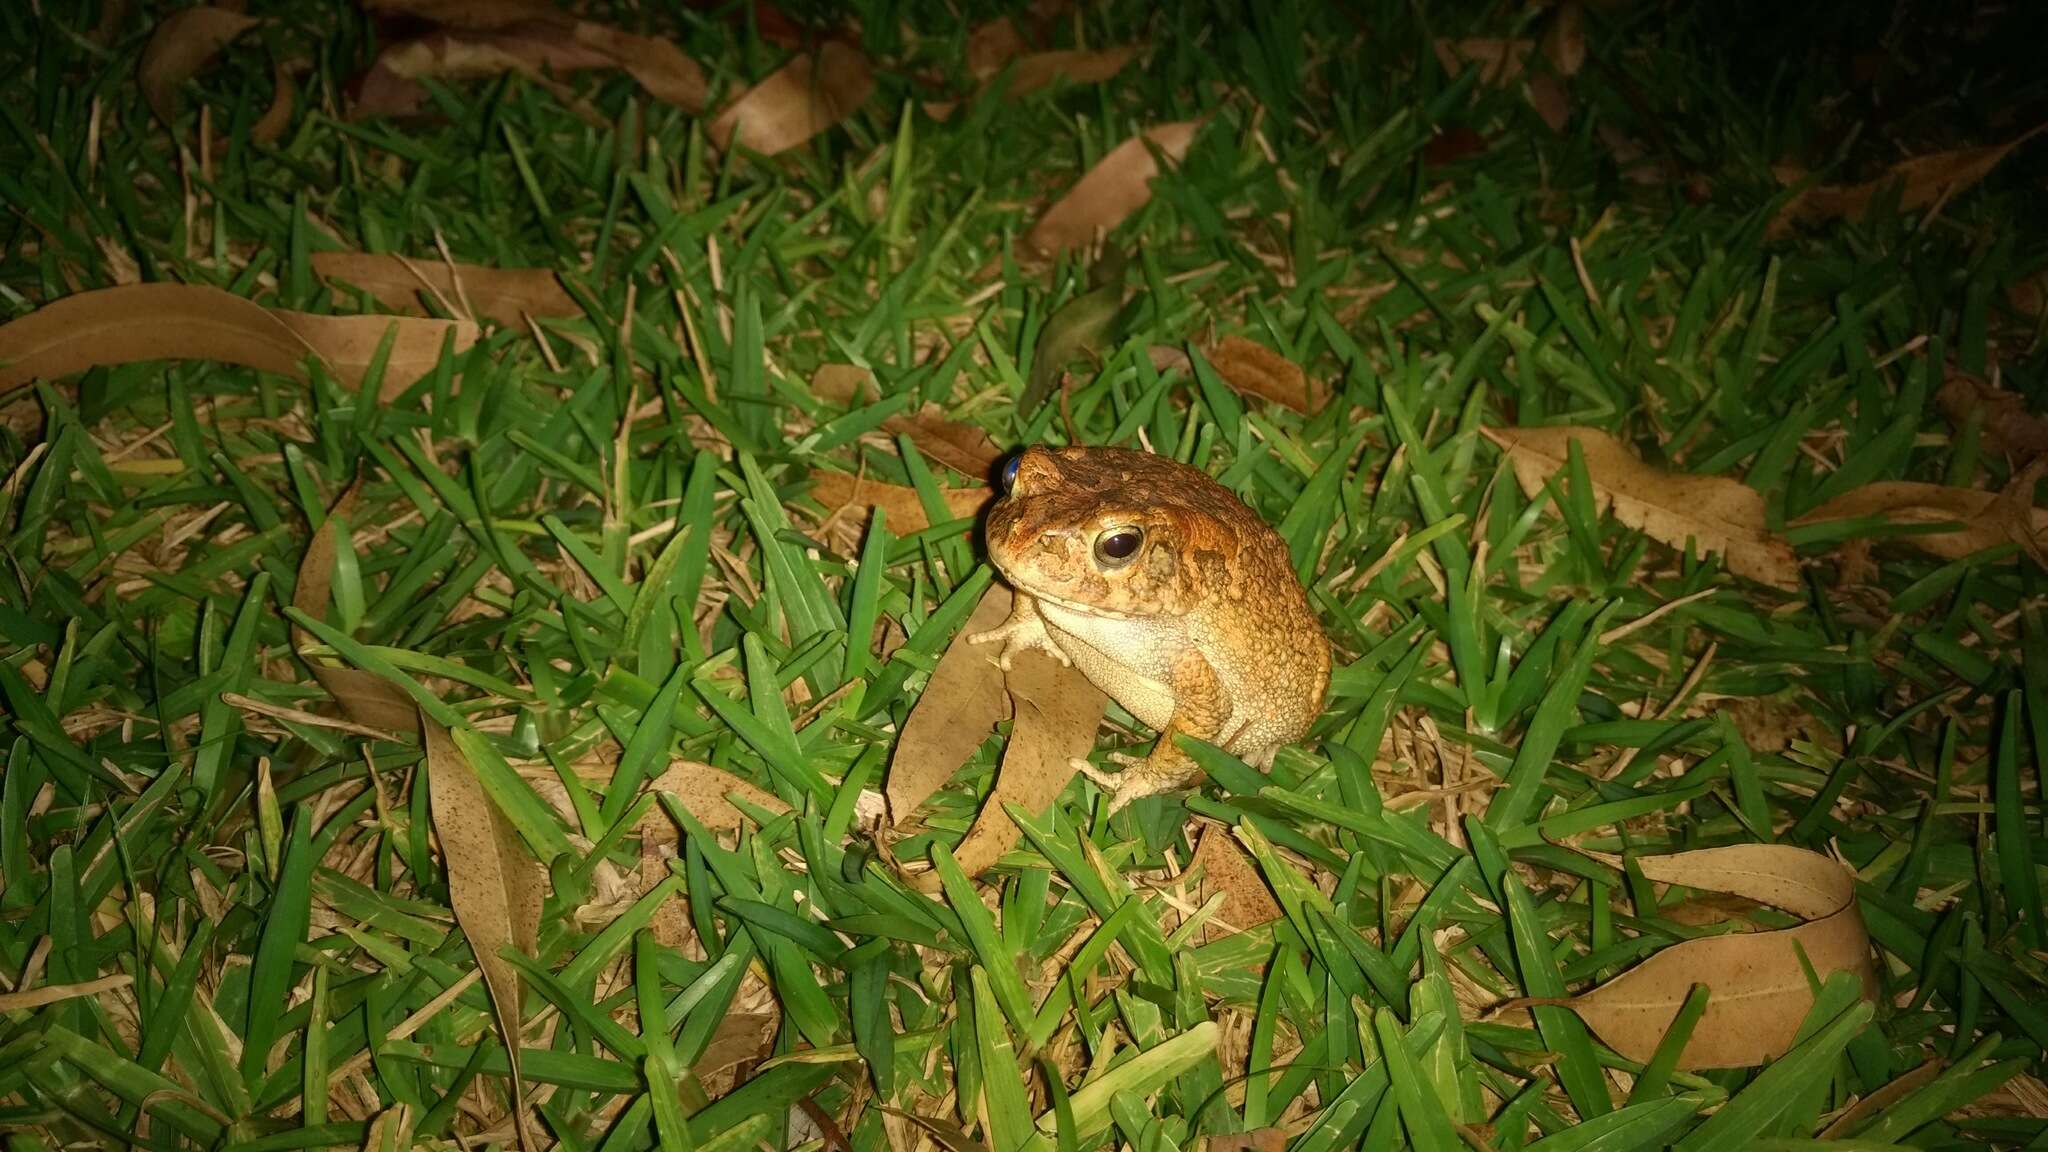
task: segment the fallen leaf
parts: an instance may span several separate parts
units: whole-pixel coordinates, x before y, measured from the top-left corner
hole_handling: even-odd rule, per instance
[[[788,805],[779,798],[738,777],[706,763],[678,759],[648,786],[653,792],[673,794],[695,819],[714,832],[739,828],[745,820],[740,811],[727,799],[735,793],[749,804],[778,814],[788,811]],[[637,828],[644,842],[660,844],[678,843],[678,830],[664,809],[656,804],[640,821]]]
[[[758,1059],[766,1055],[780,1024],[780,1016],[772,1013],[734,1012],[723,1016],[701,1055],[691,1069],[698,1077],[707,1079],[746,1060]]]
[[[290,72],[280,60],[273,64],[273,99],[263,115],[250,127],[250,139],[259,144],[268,145],[275,143],[289,126],[296,103],[295,85]]]
[[[375,16],[405,16],[450,28],[493,29],[536,21],[566,24],[572,20],[550,0],[359,0],[365,13]]]
[[[899,535],[917,531],[930,526],[916,490],[912,487],[862,479],[845,473],[818,470],[812,473],[811,497],[831,514],[848,507],[884,508],[891,531]],[[956,520],[976,517],[993,497],[992,491],[984,487],[943,489],[948,509]]]
[[[910,415],[893,415],[884,420],[880,427],[888,433],[908,436],[921,452],[972,479],[986,479],[1002,452],[980,427],[948,418],[937,404],[926,403]],[[853,365],[826,364],[813,377],[812,394],[837,405],[850,407],[875,395],[870,373]]]
[[[1550,74],[1531,75],[1525,87],[1525,97],[1539,117],[1552,132],[1563,133],[1570,122],[1570,108],[1569,95],[1563,81]]]
[[[378,55],[352,108],[352,115],[408,115],[420,109],[425,91],[416,83],[420,78],[473,79],[517,72],[549,87],[567,102],[575,97],[549,79],[592,68],[624,70],[654,97],[694,114],[702,111],[708,100],[708,82],[700,66],[668,40],[628,32],[595,22],[536,19],[511,24],[443,29],[393,44]]]
[[[324,279],[359,287],[391,311],[408,315],[427,315],[421,296],[437,296],[454,314],[461,315],[467,306],[480,318],[487,317],[505,325],[524,327],[527,317],[579,317],[585,313],[563,288],[552,270],[536,268],[503,269],[464,264],[449,265],[438,257],[413,260],[393,255],[334,252],[312,254],[313,269]]]
[[[2032,276],[2013,283],[2007,289],[2008,304],[2017,312],[2032,318],[2038,318],[2048,307],[2048,272]]]
[[[424,736],[431,819],[443,853],[452,911],[476,958],[508,1057],[515,1124],[522,1146],[528,1146],[527,1108],[520,1064],[522,1012],[519,970],[501,954],[508,946],[530,956],[535,953],[547,876],[491,801],[474,770],[444,730],[421,711],[416,720]]]
[[[2024,396],[1993,387],[1982,379],[1966,373],[1954,373],[1937,393],[1937,405],[1951,424],[1960,432],[1973,413],[1981,413],[1979,433],[1981,443],[1992,452],[2012,455],[2023,465],[2048,450],[2048,421],[2030,412]]]
[[[1267,1127],[1239,1133],[1212,1135],[1205,1138],[1204,1152],[1285,1152],[1289,1139],[1287,1129]]]
[[[1583,11],[1577,0],[1566,0],[1551,13],[1545,30],[1541,46],[1543,54],[1557,75],[1568,79],[1574,76],[1582,69],[1587,57]]]
[[[1972,489],[1906,481],[1889,481],[1863,485],[1828,502],[1792,522],[1795,527],[1835,520],[1878,517],[1897,525],[1956,525],[1948,530],[1902,535],[1895,541],[1951,561],[2012,541],[2034,553],[2048,538],[2048,510],[2031,507],[2031,500],[2001,502],[2001,494]]]
[[[1025,54],[1030,46],[1009,17],[1005,16],[976,27],[969,35],[965,54],[969,72],[977,81],[986,82],[998,74],[1009,61]]]
[[[463,352],[477,340],[477,326],[464,322],[414,318],[325,316],[267,308],[213,286],[147,283],[77,293],[57,300],[0,327],[0,396],[35,379],[55,379],[99,366],[163,360],[215,360],[307,380],[303,362],[309,357],[323,361],[334,377],[352,389],[358,388],[385,333],[395,324],[397,333],[382,380],[381,396],[393,398],[435,368],[445,338],[453,334],[453,351]]]
[[[694,114],[702,111],[709,102],[709,83],[702,67],[671,41],[664,38],[633,33],[592,21],[578,21],[572,31],[576,41],[601,53],[613,61],[656,99]]]
[[[1861,977],[1867,998],[1879,993],[1869,941],[1854,893],[1855,877],[1833,859],[1804,849],[1781,845],[1752,844],[1636,858],[1645,877],[1655,882],[1734,894],[1778,907],[1808,921],[1790,929],[1692,939],[1664,949],[1626,973],[1582,995],[1562,1001],[1524,1001],[1520,1003],[1560,1003],[1577,1013],[1602,1041],[1629,1060],[1648,1061],[1695,982],[1708,985],[1711,999],[1679,1059],[1681,1070],[1746,1067],[1772,1060],[1789,1049],[1814,999],[1801,952],[1821,980],[1836,971],[1851,971]]]
[[[1133,45],[1099,50],[1061,50],[1030,54],[1016,59],[1004,91],[1005,99],[1016,100],[1047,88],[1062,80],[1078,85],[1104,82],[1116,76],[1135,55],[1137,50]],[[998,81],[992,76],[983,88]]]
[[[1277,920],[1283,914],[1268,885],[1254,864],[1239,847],[1230,830],[1222,825],[1208,825],[1204,831],[1186,870],[1200,876],[1200,902],[1205,903],[1219,892],[1227,894],[1224,903],[1204,930],[1205,938],[1215,938],[1252,928]]]
[[[353,668],[322,663],[314,657],[305,658],[317,682],[334,699],[349,721],[393,732],[418,731],[417,703],[403,688],[375,674]],[[338,545],[337,530],[353,509],[360,482],[344,491],[311,537],[295,578],[293,607],[312,618],[326,618]],[[292,628],[292,645],[301,649],[311,643],[311,637],[295,623]]]
[[[1479,83],[1489,87],[1500,87],[1519,79],[1527,69],[1528,62],[1535,49],[1534,41],[1526,39],[1479,38],[1459,40],[1439,38],[1434,43],[1434,50],[1440,65],[1448,76],[1454,79],[1468,66],[1478,66],[1480,70]]]
[[[1177,164],[1186,154],[1203,122],[1186,121],[1157,126],[1123,142],[1106,155],[1042,215],[1026,237],[1029,245],[1048,256],[1092,242],[1098,231],[1109,231],[1150,202],[1152,180],[1160,173],[1151,149],[1155,147],[1169,162]]]
[[[865,103],[875,87],[868,61],[857,49],[835,40],[827,40],[814,56],[800,55],[731,102],[708,126],[708,135],[722,151],[736,145],[770,157],[795,147],[847,119]]]
[[[204,5],[179,10],[159,22],[143,52],[138,69],[138,84],[149,107],[166,126],[174,124],[179,107],[178,94],[184,82],[207,67],[223,48],[262,21],[242,13]]]
[[[1885,176],[1861,184],[1816,186],[1805,190],[1784,206],[1771,224],[1773,232],[1782,235],[1793,223],[1862,218],[1881,193],[1897,184],[1899,212],[1911,212],[1953,197],[1981,181],[2015,149],[2048,128],[2046,122],[2000,145],[1930,153],[1893,164]]]
[[[1327,398],[1301,368],[1272,350],[1241,336],[1232,335],[1204,349],[1203,354],[1226,383],[1240,393],[1268,400],[1304,414],[1312,414],[1320,409]]]
[[[980,747],[1001,720],[1011,716],[1011,704],[991,647],[967,644],[966,637],[998,627],[1009,615],[1012,599],[1009,589],[993,583],[940,659],[903,726],[891,758],[885,792],[892,824],[900,825],[951,778],[955,771]],[[893,509],[887,514],[892,527],[900,524]]]
[[[1482,432],[1507,453],[1522,489],[1532,497],[1543,489],[1547,480],[1565,467],[1571,442],[1579,442],[1599,510],[1611,510],[1618,522],[1681,550],[1690,542],[1706,553],[1721,554],[1732,573],[1785,590],[1798,587],[1799,565],[1791,546],[1768,530],[1763,495],[1739,481],[1725,477],[1668,472],[1646,465],[1606,431],[1584,427],[1482,428]]]
[[[954,851],[960,866],[970,878],[985,871],[1016,843],[1021,834],[1005,808],[1012,804],[1032,814],[1043,813],[1057,798],[1074,775],[1073,760],[1089,755],[1109,701],[1077,668],[1064,665],[1042,651],[1029,651],[1014,656],[1009,672],[996,671],[1013,721],[993,787],[968,831]],[[996,645],[968,645],[965,638],[982,629],[963,629],[952,644],[970,649],[985,662],[994,660]],[[1010,596],[1002,597],[1003,612],[1007,616]]]

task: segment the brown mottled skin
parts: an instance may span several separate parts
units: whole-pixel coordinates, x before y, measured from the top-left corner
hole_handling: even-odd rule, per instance
[[[1321,712],[1330,673],[1330,646],[1292,569],[1284,540],[1252,510],[1198,469],[1146,453],[1114,448],[1028,449],[1018,460],[1007,494],[990,511],[986,535],[991,560],[1016,592],[1013,614],[1002,627],[970,637],[970,643],[1003,642],[1002,665],[1017,651],[1038,648],[1077,668],[1142,722],[1161,733],[1152,753],[1112,778],[1082,760],[1075,764],[1112,795],[1112,811],[1141,796],[1193,785],[1201,772],[1172,737],[1184,733],[1218,745],[1256,767],[1267,768],[1279,747],[1301,737]],[[1102,540],[1133,528],[1142,534],[1127,557],[1106,556]]]

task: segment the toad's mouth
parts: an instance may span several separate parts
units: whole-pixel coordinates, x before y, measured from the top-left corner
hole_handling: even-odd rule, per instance
[[[1014,589],[1036,600],[1076,614],[1106,619],[1121,620],[1133,620],[1142,618],[1139,614],[1126,612],[1077,601],[1044,591],[1019,578],[1007,569],[1002,573]]]

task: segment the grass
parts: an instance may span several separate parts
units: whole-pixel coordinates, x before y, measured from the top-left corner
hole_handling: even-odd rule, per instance
[[[570,1149],[1187,1149],[1276,1126],[1291,1150],[2048,1148],[2039,878],[2048,676],[2038,569],[2012,544],[1950,562],[1880,547],[1872,569],[1812,532],[1798,592],[1755,586],[1598,515],[1583,471],[1529,501],[1481,425],[1579,423],[1610,429],[1655,463],[1752,484],[1778,527],[1857,484],[1904,478],[1999,490],[2016,464],[1930,403],[1950,364],[2039,399],[2042,327],[2006,295],[2048,263],[2038,147],[1939,207],[1769,234],[1786,156],[1839,183],[1870,177],[1904,154],[2006,139],[2048,115],[2011,12],[1972,32],[1944,8],[1918,37],[1854,6],[1595,7],[1565,132],[1549,132],[1519,92],[1444,73],[1432,37],[1543,35],[1537,16],[1475,6],[1101,3],[1055,20],[1059,43],[1147,45],[1115,81],[925,116],[937,76],[961,85],[967,26],[996,13],[873,0],[814,16],[859,31],[878,90],[846,124],[772,164],[720,156],[692,118],[606,73],[572,78],[596,125],[522,78],[430,84],[430,121],[351,121],[342,114],[374,32],[351,4],[289,5],[189,86],[176,134],[148,117],[133,78],[155,7],[95,41],[96,4],[0,10],[0,295],[5,315],[126,277],[216,285],[280,308],[359,311],[317,284],[311,254],[338,248],[558,271],[587,314],[493,334],[393,403],[208,362],[107,367],[5,396],[0,509],[0,1126],[11,1152],[76,1146],[265,1149],[509,1145],[505,1052],[434,843],[421,744],[344,729],[293,640],[297,623],[349,665],[415,681],[550,882],[521,1008],[536,1143]],[[993,786],[993,740],[903,829],[872,822],[896,730],[988,579],[971,521],[863,531],[806,496],[818,467],[933,488],[964,481],[876,427],[928,400],[1010,447],[1040,441],[1143,444],[1207,468],[1282,529],[1340,658],[1327,715],[1264,776],[1206,748],[1211,787],[1117,814],[1079,778],[978,881],[949,854]],[[1827,983],[1794,1051],[1764,1069],[1699,1073],[1619,1058],[1562,1008],[1492,1012],[1505,999],[1578,992],[1697,929],[1641,878],[1569,850],[1653,853],[1766,839],[1831,850],[1855,870],[1884,995]],[[1110,316],[1087,259],[1027,268],[1017,245],[1041,206],[1137,129],[1206,117],[1186,163],[1118,233],[1130,299]],[[1333,401],[1308,417],[1239,397],[1208,369],[1161,377],[1146,351],[1241,332],[1328,382]],[[1201,826],[1235,828],[1283,915],[1242,933],[1187,926],[1202,899],[1179,879]],[[788,806],[723,835],[634,793],[677,756],[710,763]],[[752,18],[706,8],[660,22],[729,92],[782,63]],[[336,496],[361,477],[324,604],[289,616],[303,555]],[[821,363],[872,368],[881,400],[843,415],[807,389]],[[299,108],[275,146],[248,139],[271,94],[271,57],[298,67]],[[1021,410],[1042,351],[1076,349],[1065,394]],[[685,826],[671,857],[644,830],[665,811]],[[1629,180],[1617,136],[1665,180]],[[1620,644],[1600,635],[1683,599]],[[22,994],[116,976],[42,1004]]]

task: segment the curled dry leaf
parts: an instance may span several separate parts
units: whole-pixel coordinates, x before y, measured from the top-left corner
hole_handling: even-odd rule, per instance
[[[185,81],[207,67],[223,48],[261,22],[240,12],[204,5],[178,10],[158,24],[142,54],[138,71],[138,82],[146,102],[158,118],[168,126],[174,122],[178,111],[178,90]]]
[[[1200,902],[1205,903],[1219,892],[1227,894],[1223,904],[1204,930],[1205,938],[1215,938],[1272,922],[1282,916],[1282,910],[1256,866],[1239,847],[1230,829],[1221,825],[1209,825],[1204,829],[1196,851],[1186,868],[1200,876]]]
[[[1800,568],[1792,547],[1767,529],[1764,497],[1748,486],[1732,478],[1668,472],[1646,465],[1610,434],[1597,429],[1569,426],[1541,428],[1482,428],[1482,432],[1508,454],[1520,486],[1532,497],[1543,489],[1547,480],[1565,467],[1571,442],[1579,442],[1599,510],[1611,510],[1618,521],[1674,548],[1686,548],[1689,541],[1705,552],[1720,555],[1733,573],[1782,589],[1797,588]]]
[[[1150,202],[1152,181],[1160,172],[1152,151],[1155,147],[1169,162],[1178,164],[1185,155],[1203,123],[1199,119],[1157,126],[1123,142],[1105,156],[1041,216],[1026,238],[1030,246],[1047,256],[1092,242],[1097,232],[1112,229]]]
[[[296,90],[292,75],[281,60],[273,63],[273,100],[264,113],[250,128],[250,139],[259,144],[268,145],[275,143],[289,126],[296,104]]]
[[[897,415],[887,418],[880,427],[888,433],[908,436],[922,453],[973,479],[985,479],[1003,453],[980,427],[948,418],[938,405],[926,403],[910,416]],[[813,394],[836,405],[851,406],[874,395],[871,374],[853,365],[829,364],[822,366],[813,379]]]
[[[1980,182],[2014,150],[2048,128],[2046,122],[2002,144],[1927,154],[1893,164],[1883,177],[1856,185],[1818,185],[1802,192],[1784,206],[1770,226],[1775,235],[1783,235],[1793,224],[1838,219],[1857,219],[1865,215],[1882,192],[1897,184],[1899,212],[1911,212],[1948,199]]]
[[[825,42],[814,56],[800,55],[729,104],[709,125],[708,134],[720,149],[740,146],[770,157],[793,148],[844,121],[862,106],[874,90],[874,81],[866,56],[847,44],[834,40]]]
[[[921,530],[930,525],[915,489],[908,486],[866,480],[844,473],[819,470],[812,473],[811,497],[833,515],[848,507],[885,508],[890,531],[900,534]],[[944,489],[948,510],[956,520],[976,517],[992,498],[992,491],[984,487]]]
[[[1327,397],[1300,367],[1272,350],[1241,336],[1232,335],[1204,349],[1203,354],[1222,379],[1238,392],[1277,403],[1302,414],[1312,414],[1322,407]]]
[[[1754,844],[1636,858],[1650,881],[1738,895],[1777,907],[1808,921],[1790,929],[1693,939],[1664,949],[1630,971],[1582,995],[1560,1002],[1578,1014],[1602,1041],[1630,1060],[1648,1061],[1695,983],[1707,984],[1711,997],[1678,1061],[1681,1069],[1749,1067],[1773,1059],[1789,1050],[1814,999],[1801,952],[1821,980],[1839,970],[1859,975],[1868,998],[1879,993],[1869,940],[1854,894],[1855,877],[1830,857],[1791,846]]]
[[[996,669],[1008,701],[1013,722],[993,786],[970,829],[954,851],[961,868],[971,877],[985,871],[1016,843],[1021,834],[1005,808],[1012,804],[1036,815],[1052,805],[1075,773],[1072,764],[1092,751],[1109,699],[1081,673],[1039,650],[1017,654],[1008,673]],[[964,629],[952,646],[970,648],[975,656],[992,665],[995,645],[969,646],[965,638],[975,633]]]
[[[439,257],[413,260],[394,255],[324,252],[312,254],[313,269],[324,279],[360,288],[393,312],[410,315],[426,315],[421,296],[438,297],[453,314],[462,315],[466,309],[506,325],[524,327],[527,317],[580,317],[584,312],[562,287],[553,271],[539,268],[503,269],[443,262]]]
[[[418,731],[417,703],[403,688],[377,675],[359,669],[326,664],[308,656],[307,662],[316,679],[352,722],[394,732]],[[342,494],[311,538],[298,570],[294,586],[293,607],[315,619],[326,617],[338,545],[337,530],[352,511],[359,488],[359,481]],[[294,623],[291,636],[295,648],[304,648],[312,639]]]
[[[530,1146],[520,1062],[522,1012],[519,970],[502,955],[508,946],[531,956],[535,951],[547,877],[491,800],[471,765],[441,727],[421,712],[416,718],[425,740],[431,817],[448,876],[451,909],[475,955],[508,1057],[515,1122],[522,1146]]]
[[[968,759],[1001,721],[1010,715],[1010,700],[1003,686],[1003,676],[987,647],[967,645],[965,637],[998,627],[1009,615],[1012,598],[1008,589],[993,583],[940,659],[918,701],[905,722],[892,755],[885,792],[892,823],[901,824]],[[898,524],[894,510],[888,511],[890,524]]]
[[[1026,55],[1016,60],[1005,90],[1007,99],[1019,99],[1052,86],[1062,80],[1074,84],[1102,83],[1116,76],[1136,54],[1136,47],[1124,46],[1102,50],[1060,50]],[[992,77],[985,85],[996,83]]]
[[[445,338],[453,336],[453,351],[462,352],[476,342],[478,327],[467,322],[412,318],[323,316],[268,308],[211,286],[146,283],[78,293],[55,301],[0,328],[0,395],[34,380],[61,377],[99,366],[163,360],[215,360],[306,380],[305,359],[319,359],[339,381],[351,388],[359,387],[385,333],[394,325],[398,331],[382,379],[382,397],[396,396],[435,368]]]
[[[1794,524],[1800,526],[1838,520],[1877,517],[1898,525],[1954,525],[1943,531],[1916,533],[1899,537],[1896,541],[1945,560],[1959,559],[2012,541],[2039,560],[2048,541],[2048,510],[2032,507],[2031,493],[2045,457],[2030,465],[2004,494],[1972,489],[1906,481],[1879,482],[1858,487],[1800,517]]]
[[[1979,435],[1984,446],[1993,452],[2011,455],[2024,463],[2048,451],[2048,421],[2028,411],[2026,399],[2018,394],[1996,388],[1978,377],[1964,373],[1954,373],[1937,393],[1937,405],[1951,424],[1959,433],[1974,414],[1980,414]]]
[[[425,91],[416,83],[419,78],[470,79],[517,72],[554,89],[566,102],[574,97],[548,78],[594,68],[624,70],[654,97],[692,113],[701,112],[708,102],[708,82],[700,66],[668,40],[632,33],[594,22],[535,19],[511,24],[445,29],[395,44],[381,52],[365,80],[351,111],[356,116],[408,115],[421,109]]]
[[[2008,286],[2006,295],[2009,306],[2024,316],[2038,318],[2048,307],[2048,273],[2042,273],[2014,282]]]

